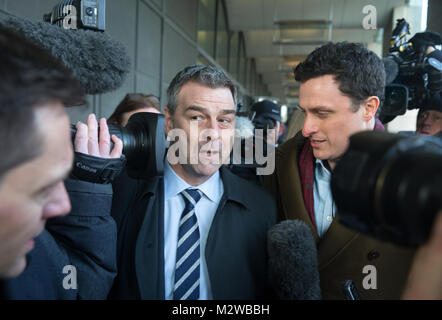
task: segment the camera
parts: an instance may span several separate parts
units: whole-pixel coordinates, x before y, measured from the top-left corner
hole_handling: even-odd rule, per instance
[[[382,132],[367,132],[358,133],[351,136],[349,147],[334,169],[331,180],[331,186],[332,194],[338,210],[340,223],[352,229],[371,235],[378,239],[404,246],[417,246],[426,242],[429,236],[435,216],[442,207],[442,139],[434,136],[405,135]]]
[[[43,20],[52,24],[54,24],[64,28],[81,29],[87,29],[95,31],[105,31],[105,18],[106,0],[62,0],[53,8],[52,12],[44,15]]]
[[[429,72],[442,72],[442,63],[434,57],[425,57],[425,48],[431,45],[435,47],[441,44],[441,37],[438,33],[428,32],[421,34],[425,39],[427,46],[418,48],[415,43],[406,40],[406,35],[410,33],[410,26],[405,19],[398,19],[390,43],[389,54],[383,60],[387,76],[387,83],[385,91],[385,100],[379,114],[379,118],[382,123],[387,123],[394,119],[397,115],[403,115],[409,109],[421,108],[427,99],[436,92],[432,92],[429,88]]]
[[[127,159],[126,168],[128,176],[139,179],[147,179],[158,175],[162,175],[164,167],[164,160],[166,152],[166,141],[164,131],[164,115],[160,114],[144,112],[140,112],[132,115],[129,119],[126,127],[114,125],[108,125],[110,135],[115,135],[123,141],[123,153]],[[71,135],[73,144],[76,133],[75,125],[71,125]],[[111,149],[113,148],[113,144],[111,140]]]

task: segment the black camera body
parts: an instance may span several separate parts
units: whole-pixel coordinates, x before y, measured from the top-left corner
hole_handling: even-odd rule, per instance
[[[410,34],[409,25],[404,19],[399,19],[391,37],[389,54],[383,59],[387,75],[387,84],[385,90],[385,100],[380,111],[379,118],[384,124],[389,122],[399,115],[403,115],[409,110],[423,107],[427,99],[437,92],[432,92],[427,84],[429,84],[428,69],[437,72],[442,72],[442,65],[440,61],[432,57],[426,57],[424,53],[426,48],[416,48],[412,42],[406,40],[406,35]],[[427,34],[431,34],[431,38],[437,38],[436,33],[427,32]],[[433,46],[439,45],[441,41],[434,40]]]
[[[436,215],[442,208],[442,139],[437,137],[395,134],[383,132],[370,132],[366,131],[351,135],[349,148],[338,163],[332,174],[331,185],[332,194],[339,213],[339,219],[342,224],[357,231],[371,235],[379,239],[406,246],[417,246],[427,241]]]
[[[165,122],[164,115],[160,114],[145,112],[140,112],[132,115],[129,119],[126,127],[114,125],[108,125],[110,135],[115,135],[123,141],[123,153],[126,159],[126,171],[130,177],[138,179],[148,179],[153,177],[162,175],[164,168],[164,161],[166,154],[166,140],[164,130],[164,124]],[[74,125],[71,125],[71,131],[72,143],[74,143],[76,129]],[[113,144],[111,140],[111,149],[113,148]]]

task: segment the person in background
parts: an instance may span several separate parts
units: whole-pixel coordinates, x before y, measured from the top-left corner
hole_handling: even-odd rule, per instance
[[[280,107],[276,104],[268,100],[263,100],[252,105],[251,112],[255,112],[255,116],[253,120],[256,129],[274,129],[274,134],[266,133],[266,139],[267,143],[277,146],[279,138],[283,135],[284,131],[284,126],[281,121]]]
[[[112,115],[108,119],[108,124],[118,125],[125,127],[130,117],[135,113],[142,112],[161,113],[160,103],[158,98],[151,94],[146,95],[139,93],[131,93],[126,95],[116,108]]]
[[[442,131],[442,100],[439,92],[425,102],[425,105],[419,110],[417,118],[416,133],[422,135],[429,135],[433,136],[436,135]]]

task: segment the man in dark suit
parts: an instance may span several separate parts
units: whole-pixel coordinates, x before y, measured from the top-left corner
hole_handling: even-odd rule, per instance
[[[165,132],[173,140],[166,159],[164,177],[156,177],[149,180],[136,180],[123,174],[115,184],[112,214],[118,225],[118,273],[110,297],[116,299],[251,299],[264,298],[268,293],[266,239],[267,230],[277,222],[276,207],[270,194],[233,174],[222,166],[229,158],[233,141],[236,105],[236,87],[224,72],[208,66],[192,66],[184,69],[175,76],[168,89],[168,103],[165,109]]]

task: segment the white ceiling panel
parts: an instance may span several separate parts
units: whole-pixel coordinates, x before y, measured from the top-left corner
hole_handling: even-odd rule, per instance
[[[297,91],[287,86],[293,86],[293,79],[287,79],[287,72],[291,73],[294,61],[307,55],[325,41],[329,41],[329,28],[331,24],[331,40],[335,42],[342,41],[361,42],[366,44],[374,42],[378,43],[382,42],[383,28],[391,27],[392,13],[393,8],[406,4],[408,0],[226,0],[227,11],[230,29],[244,32],[247,56],[256,59],[257,72],[262,75],[262,79],[272,95],[279,98],[281,102],[294,100],[286,95]],[[362,11],[365,5],[374,5],[377,12],[377,30],[363,30],[362,21],[365,15]],[[277,43],[283,40],[292,43],[314,43],[311,45],[281,45]],[[280,31],[281,22],[292,21],[289,30]],[[306,24],[318,19],[323,24],[317,24],[312,27]],[[292,56],[298,56],[295,60]]]

